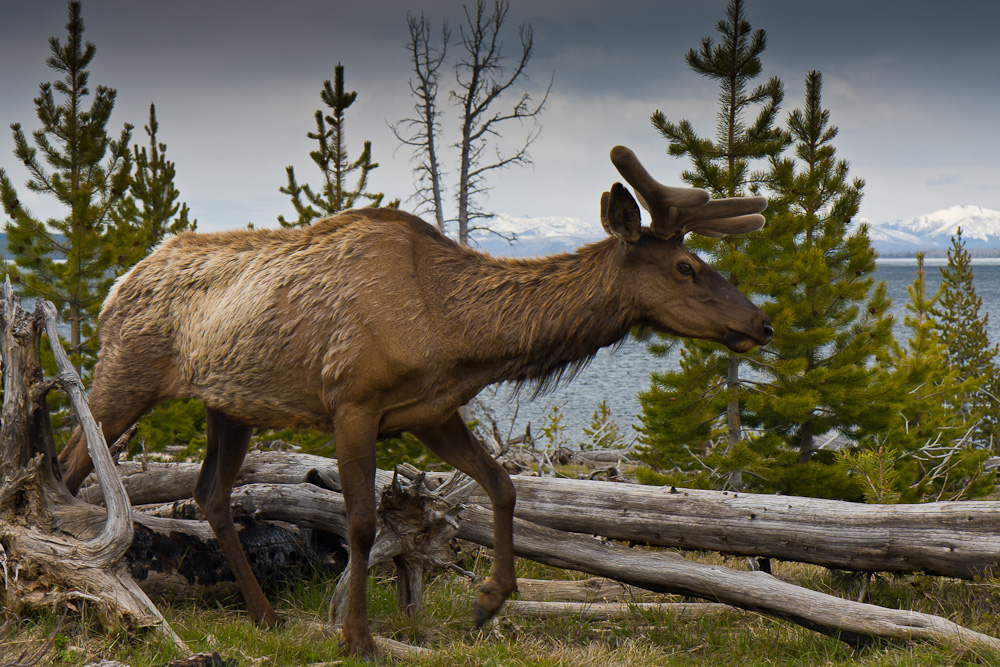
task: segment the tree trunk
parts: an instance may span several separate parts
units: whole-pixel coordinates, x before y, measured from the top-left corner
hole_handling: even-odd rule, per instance
[[[799,440],[799,444],[798,463],[803,464],[808,463],[813,453],[814,423],[810,420],[801,425]]]
[[[727,389],[733,394],[727,406],[727,453],[732,453],[739,445],[742,439],[740,405],[737,392],[740,386],[739,375],[740,358],[731,353],[728,360]],[[729,474],[728,483],[730,488],[740,492],[743,488],[743,475],[742,470],[734,470]]]
[[[18,613],[76,599],[90,602],[105,626],[150,627],[186,652],[187,648],[128,574],[121,559],[133,538],[131,506],[118,478],[102,434],[89,411],[83,387],[57,337],[55,308],[39,299],[32,315],[24,312],[8,281],[2,288],[2,347],[4,392],[3,425],[0,431],[0,545],[0,556],[13,576],[5,579],[4,607]],[[80,538],[61,522],[67,510],[81,503],[70,497],[58,476],[45,399],[48,389],[58,385],[65,391],[87,436],[89,450],[107,507],[103,523],[93,536]],[[40,367],[40,336],[44,325],[60,372],[56,382],[43,382]]]

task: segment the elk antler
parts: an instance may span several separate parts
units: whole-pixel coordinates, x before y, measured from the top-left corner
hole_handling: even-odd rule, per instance
[[[663,238],[682,236],[688,232],[713,237],[747,233],[761,228],[764,224],[764,217],[759,213],[766,208],[767,199],[763,197],[741,197],[711,200],[708,191],[696,188],[681,188],[666,186],[653,179],[630,149],[623,146],[615,146],[611,151],[611,160],[624,179],[632,186],[640,203],[651,215],[650,227],[654,234]]]

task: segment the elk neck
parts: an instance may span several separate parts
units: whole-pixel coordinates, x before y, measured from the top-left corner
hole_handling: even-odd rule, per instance
[[[611,238],[580,248],[577,252],[527,260],[504,259],[464,250],[464,261],[438,267],[448,273],[444,315],[450,319],[450,329],[463,331],[460,365],[483,373],[486,383],[509,381],[521,384],[535,384],[541,390],[582,369],[601,348],[621,342],[638,319],[631,311],[628,285],[622,279],[622,249],[616,239]]]

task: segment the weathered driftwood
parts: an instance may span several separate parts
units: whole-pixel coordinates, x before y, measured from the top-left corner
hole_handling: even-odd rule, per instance
[[[390,472],[379,471],[376,482],[379,489],[379,530],[369,558],[370,568],[391,560],[397,568],[400,608],[411,611],[420,607],[426,565],[445,565],[451,553],[450,541],[457,528],[456,515],[474,484],[456,476],[451,485],[440,486],[433,492],[424,486],[422,476],[410,481],[395,478]],[[330,490],[341,488],[336,461],[316,456],[270,452],[252,452],[247,458],[239,481],[269,480],[265,483],[248,483],[235,488],[231,496],[233,518],[281,521],[347,538],[347,524],[343,496]],[[127,488],[133,488],[138,501],[159,502],[142,508],[138,521],[144,524],[151,518],[170,523],[148,524],[153,531],[188,534],[183,519],[204,519],[194,500],[188,497],[198,470],[196,464],[161,464],[126,466],[123,480]],[[345,579],[335,592],[331,605],[331,614],[339,619],[347,591]],[[211,540],[214,535],[201,524],[195,529],[202,540]],[[90,497],[92,493],[86,488],[80,491]]]
[[[518,517],[551,528],[653,545],[791,560],[847,570],[917,572],[965,578],[979,576],[1000,562],[1000,533],[996,529],[1000,502],[944,502],[915,505],[870,505],[796,497],[682,489],[586,480],[513,476],[518,498],[515,513]],[[134,463],[125,468],[124,482],[137,503],[170,501],[190,496],[197,464],[151,464],[145,473]],[[257,451],[248,456],[242,481],[330,479],[336,476],[336,462],[322,457]],[[342,508],[334,511],[306,490],[305,508],[290,509],[288,501],[248,491],[246,497],[276,504],[268,513],[269,518],[291,521],[290,512],[314,527],[318,521],[342,521]],[[485,496],[477,487],[470,501],[485,504]],[[378,484],[381,488],[391,480],[391,473],[381,471]],[[429,485],[447,478],[444,473],[428,476]],[[307,517],[314,513],[320,518],[314,522]],[[248,507],[242,516],[252,516]]]
[[[671,553],[636,550],[518,520],[515,529],[515,546],[517,555],[543,563],[616,579],[625,584],[659,592],[687,595],[772,615],[839,638],[854,645],[862,645],[878,639],[924,640],[962,647],[986,647],[1000,649],[1000,640],[968,630],[937,616],[852,602],[789,584],[762,572],[741,572],[722,567],[697,564]],[[318,516],[332,516],[342,512],[342,499],[338,493],[306,484],[298,484],[282,490],[281,501],[268,500],[267,495],[275,492],[275,485],[260,485],[244,489],[258,519],[278,518],[295,523],[319,522]],[[492,546],[492,513],[472,504],[460,516],[458,537],[486,546]],[[631,488],[626,485],[614,485],[619,489]]]
[[[418,475],[411,482],[394,475],[390,484],[382,487],[378,497],[378,531],[368,559],[369,569],[391,560],[397,568],[397,599],[400,610],[411,613],[421,608],[424,577],[429,565],[446,565],[442,556],[451,552],[450,544],[459,527],[457,517],[475,483],[464,475],[457,473],[444,484],[433,490],[424,485],[425,475]],[[337,625],[346,619],[349,584],[349,577],[341,576],[331,601],[329,615]],[[376,488],[378,492],[380,480],[376,478]]]
[[[559,531],[516,519],[514,531],[515,552],[518,556],[557,567],[568,568],[599,576],[611,577],[624,583],[661,592],[685,595],[722,603],[784,619],[855,645],[865,645],[877,640],[924,640],[961,648],[979,648],[1000,649],[1000,639],[970,630],[937,616],[911,611],[890,609],[845,600],[788,583],[762,572],[746,572],[691,562],[674,553],[637,550],[579,535]],[[458,537],[491,547],[492,514],[478,506],[470,506],[463,515]]]
[[[143,590],[158,596],[188,597],[212,599],[227,596],[236,590],[232,575],[217,544],[215,535],[194,500],[189,497],[174,502],[137,506],[133,516],[136,525],[135,540],[125,556],[129,566]],[[257,577],[264,585],[275,576],[264,563],[293,556],[294,544],[286,548],[269,540],[259,540],[244,535],[248,526],[257,526],[258,519],[274,524],[268,527],[280,533],[281,524],[294,526],[294,530],[312,530],[315,554],[309,555],[324,566],[333,559],[335,569],[341,569],[346,556],[335,542],[347,542],[347,528],[343,496],[309,483],[289,484],[249,484],[236,488],[232,495],[233,511],[241,541],[252,562]],[[72,526],[74,534],[92,535],[103,522],[104,511],[100,507],[80,503],[64,516],[64,525]],[[196,566],[186,561],[175,560],[171,554],[181,554],[196,555],[203,561]],[[164,471],[176,470],[178,466],[158,464]],[[278,537],[286,542],[295,540],[294,536]],[[180,466],[180,478],[186,474],[185,466]],[[308,545],[300,545],[299,551],[306,550]]]
[[[61,600],[74,599],[88,600],[107,626],[150,627],[186,651],[186,647],[124,569],[122,556],[133,539],[131,507],[117,474],[100,430],[89,411],[83,386],[59,342],[54,306],[39,299],[32,315],[24,312],[8,281],[2,288],[2,348],[4,380],[3,424],[0,428],[0,537],[4,546],[0,555],[5,563],[4,604],[13,611],[48,607]],[[61,519],[66,509],[79,502],[70,497],[56,477],[54,448],[45,405],[46,392],[59,385],[68,395],[77,417],[89,439],[99,485],[107,508],[102,525],[92,534],[82,538],[68,532]],[[40,335],[45,327],[60,374],[54,382],[43,382],[40,363]]]
[[[726,604],[710,603],[602,602],[587,603],[575,602],[510,600],[504,608],[504,613],[539,618],[577,617],[591,621],[606,621],[633,618],[642,613],[652,613],[666,615],[676,619],[690,619],[735,612],[734,608]]]
[[[254,483],[279,484],[290,484],[305,482],[324,488],[339,490],[339,474],[336,460],[314,455],[291,452],[265,451],[251,451],[246,457],[235,482],[236,486]],[[170,502],[191,497],[201,463],[176,463],[127,461],[118,463],[118,472],[133,504],[140,505]],[[101,503],[101,496],[95,484],[91,483],[82,487],[76,497],[91,503]],[[382,489],[392,481],[393,473],[379,469],[376,473],[376,486]]]
[[[616,581],[605,578],[595,578],[567,581],[518,578],[518,600],[546,602],[552,601],[585,603],[608,602],[635,602],[644,600],[656,595],[644,590],[628,587]]]
[[[922,571],[930,574],[967,578],[981,575],[1000,563],[999,502],[942,502],[913,505],[873,505],[797,497],[695,490],[554,478],[514,477],[517,494],[516,517],[558,530],[599,535],[613,539],[686,549],[719,551],[728,554],[771,557],[847,570],[911,572]],[[478,490],[471,500],[482,504],[485,498]]]

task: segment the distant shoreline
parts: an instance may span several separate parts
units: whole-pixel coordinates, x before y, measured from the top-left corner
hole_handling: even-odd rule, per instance
[[[935,248],[924,250],[890,251],[879,251],[876,246],[876,250],[879,254],[879,260],[892,259],[908,259],[915,260],[917,253],[923,253],[927,259],[936,258],[946,258],[949,248]],[[972,259],[1000,259],[1000,248],[983,248],[969,247],[968,241],[965,246],[966,250]]]

